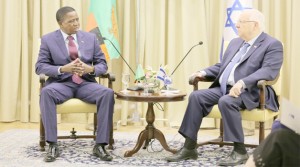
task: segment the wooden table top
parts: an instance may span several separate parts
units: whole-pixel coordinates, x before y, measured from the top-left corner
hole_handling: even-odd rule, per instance
[[[179,101],[183,101],[185,96],[186,96],[186,93],[182,92],[176,93],[168,93],[170,94],[162,93],[149,93],[149,95],[144,95],[143,91],[129,91],[126,93],[121,92],[123,91],[115,92],[115,94],[118,96],[115,98],[122,100],[140,102],[168,102]]]

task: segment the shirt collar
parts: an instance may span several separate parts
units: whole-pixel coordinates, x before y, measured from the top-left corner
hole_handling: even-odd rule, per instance
[[[68,40],[67,38],[69,35],[64,32],[61,30],[60,30],[63,36],[63,38],[65,41]],[[77,38],[76,34],[72,34],[71,37],[72,35],[74,39],[77,43]]]
[[[256,40],[261,34],[262,33],[259,34],[255,37],[246,43],[248,43],[251,47],[253,45]]]

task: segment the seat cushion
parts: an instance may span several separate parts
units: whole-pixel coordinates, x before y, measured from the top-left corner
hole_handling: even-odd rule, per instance
[[[275,116],[279,115],[279,112],[274,112],[270,110],[266,109],[262,110],[257,108],[250,111],[248,110],[242,110],[241,113],[242,120],[252,121],[261,122],[265,122],[269,120],[274,118]],[[207,118],[221,118],[221,114],[219,110],[217,105],[215,105],[209,115],[207,115]]]
[[[57,114],[74,113],[96,113],[97,111],[97,109],[96,104],[92,104],[84,102],[82,100],[74,98],[73,98],[59,105],[57,105]]]

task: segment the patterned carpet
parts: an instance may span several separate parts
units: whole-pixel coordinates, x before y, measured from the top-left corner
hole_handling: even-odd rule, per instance
[[[108,150],[114,158],[112,162],[105,162],[92,155],[92,149],[95,142],[89,139],[71,140],[60,140],[58,144],[61,152],[60,156],[54,163],[47,163],[43,162],[43,157],[46,152],[39,151],[39,144],[38,146],[39,136],[38,131],[34,130],[11,130],[0,133],[0,167],[25,166],[31,167],[36,166],[66,166],[66,167],[70,166],[74,167],[79,166],[110,166],[108,167],[117,166],[155,166],[164,167],[168,166],[179,167],[201,166],[206,167],[216,166],[216,162],[221,158],[223,158],[231,151],[231,147],[227,146],[220,148],[217,146],[209,145],[203,146],[198,148],[198,157],[197,161],[192,160],[168,163],[164,158],[171,155],[171,153],[163,150],[160,144],[157,140],[153,140],[147,149],[141,149],[131,157],[124,157],[125,152],[134,148],[138,134],[132,133],[128,133],[114,132],[115,140],[114,150]],[[179,134],[174,136],[166,136],[169,147],[177,149],[181,148],[183,144],[183,139]],[[254,150],[249,148],[247,153],[251,153]]]

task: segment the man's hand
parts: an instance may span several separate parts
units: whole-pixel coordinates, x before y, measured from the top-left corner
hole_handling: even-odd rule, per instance
[[[68,73],[79,74],[80,71],[82,71],[82,67],[81,66],[80,61],[81,60],[77,59],[73,61],[68,64],[65,65],[60,68],[60,72],[63,73]]]
[[[80,60],[79,61],[82,68],[83,69],[79,72],[81,72],[80,75],[81,77],[83,74],[90,73],[94,73],[95,71],[94,72],[94,67],[92,66],[90,66],[86,64]]]
[[[243,86],[242,82],[238,81],[240,82],[235,83],[231,89],[230,88],[229,94],[230,96],[235,97],[239,97],[240,93],[241,94]]]
[[[191,77],[189,78],[193,77],[193,78],[197,77],[201,78],[204,77],[201,72],[197,71],[199,72],[195,72],[189,76]]]
[[[88,65],[83,62],[78,58],[77,59],[68,64],[65,65],[61,67],[60,72],[63,73],[67,73],[65,72],[69,73],[78,74],[76,75],[82,76],[84,74],[89,73],[93,73],[94,71],[94,67]]]

